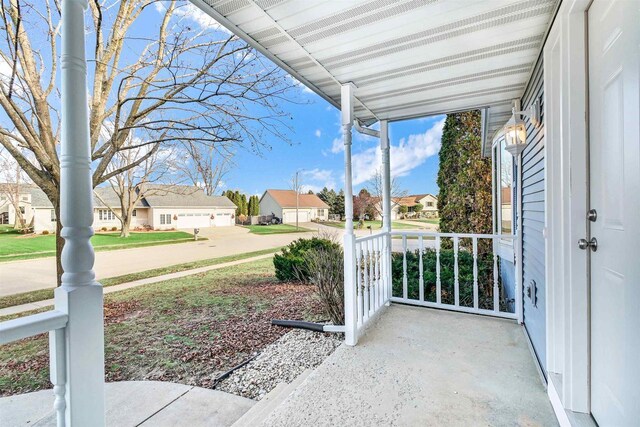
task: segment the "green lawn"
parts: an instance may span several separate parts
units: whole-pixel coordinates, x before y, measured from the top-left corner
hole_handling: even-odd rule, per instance
[[[394,221],[392,223],[392,229],[416,229],[423,228],[419,225],[411,225]],[[362,229],[366,229],[370,226],[374,231],[381,228],[382,222],[378,220],[374,220],[372,221],[365,221]],[[345,229],[345,222],[326,222],[322,224],[333,227]],[[354,220],[354,228],[357,228],[358,222]]]
[[[5,228],[0,231],[0,262],[51,256],[55,255],[55,235],[23,235],[10,228]],[[97,251],[118,249],[184,242],[193,240],[193,236],[189,233],[178,231],[167,231],[165,232],[132,232],[129,238],[121,238],[118,232],[110,233],[99,233],[93,236],[91,240],[94,247]]]
[[[430,224],[439,225],[440,221],[440,219],[439,218],[436,218],[432,219],[408,219],[407,221],[422,223],[426,223]]]
[[[251,233],[256,234],[262,235],[279,234],[289,233],[304,232],[312,232],[313,230],[301,227],[297,228],[293,225],[285,224],[276,224],[274,225],[250,225],[243,227],[249,229]]]
[[[153,380],[174,382],[209,388],[213,386],[218,375],[243,361],[277,339],[288,330],[269,325],[272,318],[320,320],[325,318],[313,287],[276,281],[271,258],[231,267],[130,289],[106,295],[104,307],[105,321],[105,370],[107,381]],[[48,336],[43,335],[0,346],[0,395],[12,395],[50,388],[48,376]]]
[[[117,285],[133,281],[189,270],[240,260],[277,252],[283,248],[279,247],[275,248],[262,250],[215,258],[201,260],[174,265],[110,278],[99,279],[99,282],[105,287]],[[54,288],[49,289],[43,289],[0,297],[0,309],[13,306],[51,299],[54,297]]]

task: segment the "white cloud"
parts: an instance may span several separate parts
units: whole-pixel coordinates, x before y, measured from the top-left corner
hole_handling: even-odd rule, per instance
[[[420,134],[413,134],[406,138],[402,138],[397,146],[391,146],[391,151],[390,155],[391,163],[391,172],[392,176],[397,177],[406,176],[414,169],[424,163],[426,159],[438,153],[440,151],[442,131],[445,119],[444,118],[432,124],[434,125],[425,132]],[[358,185],[368,181],[381,166],[381,153],[378,147],[373,147],[353,155],[352,160],[353,184]]]
[[[318,193],[323,187],[332,188],[336,189],[336,179],[332,170],[315,168],[310,170],[305,170],[301,172],[303,185],[302,186],[302,191],[307,192],[311,190]]]
[[[335,154],[339,153],[343,151],[344,151],[344,142],[342,138],[335,138],[332,142],[331,152]]]
[[[315,134],[316,137],[320,138],[322,134],[321,130],[320,129],[316,129],[314,134]]]
[[[233,34],[227,29],[221,25],[214,19],[192,3],[186,2],[185,4],[177,6],[173,14],[175,17],[187,19],[195,23],[203,29],[208,29],[217,30],[229,34]],[[168,9],[163,2],[158,2],[154,4],[156,9],[159,13],[163,13]]]
[[[294,77],[289,74],[286,74],[287,78],[296,86],[301,89],[303,93],[314,93],[314,92],[302,83],[300,82]]]

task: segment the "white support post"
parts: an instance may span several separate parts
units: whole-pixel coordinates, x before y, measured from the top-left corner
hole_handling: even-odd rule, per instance
[[[341,119],[344,145],[345,173],[344,189],[345,197],[345,214],[346,218],[344,240],[344,270],[345,334],[345,343],[352,346],[356,344],[358,337],[356,312],[357,314],[355,275],[355,237],[353,227],[353,197],[351,151],[352,140],[354,87],[352,83],[342,85],[341,92]]]
[[[382,162],[382,187],[383,233],[390,233],[392,229],[391,212],[391,189],[390,156],[390,144],[388,130],[388,120],[380,120],[380,143]],[[389,285],[388,299],[392,296],[392,279],[391,250],[392,240],[389,235],[385,240],[385,244],[383,248],[385,255],[384,259],[386,264],[386,279]]]
[[[517,226],[516,242],[514,250],[515,252],[516,277],[515,284],[515,309],[519,325],[523,323],[523,245],[523,237],[522,228],[523,224],[522,215],[522,153],[517,156],[516,206]]]
[[[385,119],[380,122],[380,142],[382,158],[382,197],[383,219],[383,229],[386,233],[391,231],[391,187],[390,164],[390,146],[388,134],[388,123]]]
[[[68,314],[68,322],[64,335],[64,350],[66,354],[66,393],[65,424],[69,426],[85,426],[100,427],[105,425],[104,374],[103,288],[95,281],[94,266],[94,254],[90,239],[93,234],[92,180],[90,166],[89,116],[87,94],[84,15],[88,5],[88,0],[62,0],[61,103],[62,107],[61,126],[61,155],[60,217],[62,224],[61,235],[65,241],[62,257],[62,286],[55,290],[55,309]]]

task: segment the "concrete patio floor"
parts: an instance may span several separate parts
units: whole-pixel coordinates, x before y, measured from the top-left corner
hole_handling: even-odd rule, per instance
[[[556,426],[557,422],[520,326],[513,321],[414,307],[391,305],[355,347],[341,346],[328,358],[279,406],[262,422],[263,426],[481,426]]]
[[[195,427],[223,427],[230,426],[255,404],[255,401],[219,391],[166,382],[144,381],[106,383],[106,425],[117,427],[133,427],[137,426],[168,427],[186,426]],[[52,390],[45,390],[0,399],[0,425],[4,427],[33,426],[39,427],[56,425],[55,415],[52,408],[54,396]]]

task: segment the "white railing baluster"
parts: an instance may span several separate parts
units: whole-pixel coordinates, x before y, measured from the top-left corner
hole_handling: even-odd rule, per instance
[[[474,279],[473,286],[473,305],[475,309],[479,309],[478,294],[478,266],[477,262],[478,254],[478,242],[477,237],[473,237],[473,281]]]
[[[363,252],[363,258],[362,262],[363,266],[363,279],[364,293],[363,298],[364,302],[363,309],[363,322],[367,320],[369,317],[370,303],[370,299],[369,295],[370,291],[369,286],[369,273],[368,269],[369,265],[369,256],[367,242],[363,242],[362,248]]]
[[[375,273],[374,260],[375,254],[373,248],[373,240],[368,240],[367,244],[369,255],[369,280],[370,288],[369,297],[370,299],[369,304],[370,316],[374,313],[375,309],[375,291],[376,293],[375,284]]]
[[[424,247],[423,236],[419,236],[419,300],[424,302],[424,276],[423,257]]]
[[[377,237],[374,241],[375,264],[376,282],[376,311],[381,305],[381,287],[382,289],[381,282],[381,273],[380,254],[381,256],[380,247],[380,241]]]
[[[357,309],[357,326],[361,328],[363,321],[363,283],[362,274],[363,276],[362,267],[362,243],[357,242],[355,251],[356,255],[356,287]]]
[[[403,298],[407,299],[408,297],[408,288],[407,267],[407,260],[406,256],[407,250],[407,236],[403,234],[402,238],[403,252]]]
[[[454,302],[455,306],[459,306],[459,268],[458,261],[459,243],[459,239],[456,235],[453,239],[454,241]]]
[[[53,407],[56,413],[57,427],[64,427],[66,424],[65,416],[66,408],[66,361],[65,338],[65,329],[61,328],[49,332],[50,358],[50,380],[53,385],[54,401]]]
[[[493,300],[494,305],[493,312],[499,312],[499,296],[498,279],[499,275],[498,264],[497,246],[496,237],[493,240],[493,276],[494,281]]]
[[[441,275],[440,258],[441,240],[439,235],[436,238],[436,300],[437,304],[441,304]]]

